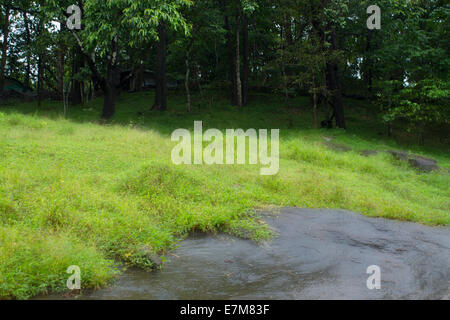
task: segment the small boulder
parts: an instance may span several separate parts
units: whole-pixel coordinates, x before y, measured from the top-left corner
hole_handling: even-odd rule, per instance
[[[409,164],[409,165],[421,171],[426,172],[430,172],[435,170],[439,170],[439,167],[436,160],[417,155],[411,154],[405,151],[389,150],[388,152],[396,158],[402,161],[410,163]]]
[[[362,152],[361,150],[361,155],[365,156],[366,157],[374,156],[378,154],[378,151],[374,150],[363,150]]]
[[[418,156],[417,156],[410,158],[408,161],[410,165],[420,170],[420,171],[429,172],[440,169],[439,168],[439,167],[434,159],[430,159]]]
[[[409,154],[409,153],[405,151],[393,150],[388,150],[387,152],[391,154],[393,156],[399,160],[406,161],[408,160]]]
[[[423,160],[425,161],[432,162],[436,164],[437,164],[437,160],[429,158],[428,158],[421,156],[415,155],[411,155],[416,159]]]

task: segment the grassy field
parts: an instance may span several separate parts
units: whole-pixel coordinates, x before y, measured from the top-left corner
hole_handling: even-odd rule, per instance
[[[97,288],[105,285],[118,274],[116,260],[150,269],[149,253],[164,254],[191,231],[217,232],[222,231],[258,240],[270,237],[270,232],[258,218],[254,209],[288,206],[350,209],[369,216],[405,220],[431,225],[450,225],[450,155],[447,148],[434,142],[426,147],[420,147],[407,140],[396,142],[380,136],[381,126],[370,109],[361,102],[349,100],[344,102],[352,111],[347,130],[314,130],[307,98],[296,98],[285,107],[282,98],[268,95],[255,96],[245,110],[237,111],[224,100],[215,97],[195,106],[190,114],[186,113],[183,95],[172,95],[169,101],[170,110],[166,113],[148,111],[153,101],[152,92],[120,95],[115,118],[110,123],[99,125],[102,98],[81,107],[72,107],[64,119],[60,102],[46,102],[38,110],[35,103],[0,105],[0,298],[26,298],[47,292],[64,290],[68,275],[65,270],[71,265],[81,266],[83,288]],[[275,176],[259,176],[259,166],[175,166],[170,161],[171,150],[175,144],[170,139],[171,132],[178,128],[193,128],[194,120],[202,120],[204,128],[280,128],[280,172]],[[360,155],[359,151],[367,149],[376,150],[401,149],[437,159],[442,171],[423,175],[384,152],[369,158]],[[324,146],[324,136],[335,138],[335,142],[352,147],[352,152],[336,152]]]

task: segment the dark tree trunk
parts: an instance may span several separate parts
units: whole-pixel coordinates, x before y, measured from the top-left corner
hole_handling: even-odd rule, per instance
[[[73,81],[72,84],[72,92],[71,96],[72,104],[76,105],[81,104],[83,99],[82,96],[82,84],[75,76],[79,73],[81,69],[84,65],[84,57],[79,47],[75,47],[73,55],[72,76]]]
[[[326,64],[327,76],[328,88],[331,93],[332,105],[336,121],[336,126],[340,128],[346,128],[342,98],[342,95],[338,75],[338,68],[337,63],[332,61]],[[336,39],[336,34],[334,30],[330,34],[331,50],[337,50]]]
[[[316,80],[314,75],[313,74],[312,81],[312,98],[313,112],[314,128],[317,129],[318,129],[318,110],[317,106],[318,102],[318,91],[317,89],[318,85],[316,84]]]
[[[242,107],[242,87],[240,69],[240,18],[237,14],[236,19],[235,44],[235,70],[236,80],[236,95],[238,109]]]
[[[243,18],[243,62],[242,85],[242,104],[247,106],[248,100],[249,78],[250,68],[249,55],[249,51],[248,28],[248,19],[244,13]]]
[[[391,137],[392,135],[392,126],[390,121],[388,122],[387,123],[387,133],[388,137]]]
[[[142,87],[144,79],[144,66],[142,62],[141,61],[135,70],[134,74],[134,78],[132,90],[136,92],[138,92],[142,91]]]
[[[185,85],[187,101],[187,112],[190,112],[191,110],[191,98],[189,84],[190,69],[189,50],[186,55],[186,57],[185,62],[186,66]]]
[[[65,87],[64,80],[65,66],[66,46],[64,42],[64,40],[63,39],[59,45],[59,46],[57,54],[58,63],[57,67],[58,83],[58,90],[62,99],[65,103],[66,100],[65,95]],[[64,32],[66,28],[65,23],[65,21],[61,21],[60,24],[60,32]]]
[[[237,92],[236,73],[235,58],[235,54],[233,42],[233,33],[230,25],[228,16],[225,13],[225,29],[227,32],[226,38],[228,54],[229,75],[231,82],[231,105],[237,105]]]
[[[38,68],[37,81],[37,91],[38,105],[40,108],[42,100],[42,98],[43,80],[45,64],[44,58],[45,60],[45,53],[43,50],[39,50],[38,57],[38,63],[37,70]],[[43,21],[41,19],[38,24],[38,34],[40,37],[43,33],[44,27]]]
[[[201,98],[204,104],[204,95],[202,87],[200,77],[199,79],[200,70],[198,62],[195,59],[193,62],[193,70],[194,80],[195,86],[198,88]]]
[[[116,89],[109,84],[105,84],[104,101],[104,105],[102,115],[101,117],[106,120],[111,118],[114,115],[115,111],[115,104],[117,96]]]
[[[26,42],[27,46],[26,53],[26,63],[25,78],[25,82],[24,82],[27,87],[30,87],[30,83],[31,65],[31,53],[30,49],[31,41],[31,36],[29,24],[28,14],[25,11],[23,14],[25,26],[26,34]]]
[[[165,22],[161,22],[158,28],[158,33],[159,39],[157,51],[156,81],[156,89],[155,102],[152,109],[163,111],[167,110],[167,90],[166,67],[167,41],[167,32]]]
[[[331,93],[332,106],[334,113],[336,121],[336,126],[340,128],[346,128],[343,105],[342,100],[342,96],[339,84],[337,63],[327,63],[327,67],[328,89]]]
[[[313,112],[314,128],[317,129],[318,129],[318,117],[317,100],[317,94],[314,90],[313,95]]]
[[[283,87],[285,95],[285,100],[287,103],[289,99],[288,84],[288,80],[286,72],[285,63],[285,46],[286,48],[285,31],[283,25],[280,29],[280,36],[281,42],[280,46],[281,58],[281,70],[283,81]]]
[[[5,70],[7,58],[8,42],[9,33],[10,15],[10,8],[6,6],[5,21],[3,28],[4,32],[3,37],[2,54],[2,58],[0,64],[0,92],[3,92],[5,80]]]
[[[364,64],[364,80],[366,84],[367,96],[372,92],[373,72],[373,65],[371,57],[372,44],[371,46],[373,31],[371,30],[367,30],[367,34],[366,53]]]
[[[116,36],[112,42],[112,55],[108,62],[107,69],[107,76],[103,86],[104,94],[105,94],[103,110],[102,114],[102,118],[106,120],[111,118],[115,112],[115,105],[119,87],[121,79],[120,78],[121,74],[118,62],[119,56],[118,37]]]
[[[39,108],[41,106],[42,96],[42,90],[43,74],[44,70],[43,65],[44,64],[42,54],[39,54],[38,59],[38,67],[37,86],[37,92],[38,104]]]
[[[109,64],[107,69],[107,78],[105,82],[104,89],[105,98],[104,99],[104,105],[102,115],[102,119],[109,119],[113,116],[115,112],[115,108],[116,100],[118,94],[118,90],[120,83],[120,70],[116,64]]]
[[[194,87],[198,88],[201,94],[201,87],[200,83],[199,74],[200,73],[199,66],[197,62],[195,57],[194,56],[193,63],[193,81]]]
[[[61,45],[58,52],[57,57],[58,55],[58,67],[57,71],[58,79],[58,89],[59,93],[62,98],[63,102],[65,98],[64,93],[64,76],[65,56],[65,46]]]

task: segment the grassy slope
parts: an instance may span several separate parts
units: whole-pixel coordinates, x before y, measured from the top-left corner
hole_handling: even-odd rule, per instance
[[[168,113],[146,112],[138,117],[138,112],[147,110],[154,99],[151,93],[121,95],[118,110],[112,125],[99,125],[94,122],[99,116],[101,99],[91,102],[89,106],[71,109],[68,120],[61,119],[59,103],[49,101],[37,112],[34,104],[13,105],[0,108],[0,297],[26,298],[36,294],[65,289],[68,265],[80,265],[82,272],[82,283],[85,288],[102,286],[117,273],[112,260],[116,258],[143,267],[152,266],[146,257],[148,251],[162,253],[192,230],[213,231],[220,230],[258,239],[268,237],[269,233],[254,215],[252,209],[273,206],[325,207],[350,209],[367,215],[413,221],[433,225],[450,225],[449,177],[450,155],[434,147],[427,149],[381,140],[377,132],[378,126],[369,112],[357,107],[357,101],[346,101],[353,108],[348,131],[311,130],[311,112],[301,107],[307,105],[307,100],[300,98],[292,102],[293,106],[282,111],[277,97],[258,96],[246,110],[238,112],[221,100],[198,107],[190,114],[184,113],[184,97],[174,95],[170,100],[171,109]],[[171,147],[170,134],[175,128],[193,128],[193,120],[203,120],[204,127],[229,128],[281,128],[280,171],[277,176],[259,176],[259,166],[173,166],[170,160]],[[358,150],[371,149],[384,150],[390,148],[410,149],[417,153],[436,158],[444,169],[441,173],[421,174],[383,153],[369,159],[359,155]],[[354,152],[339,153],[323,147],[323,136],[334,136],[337,142],[353,147]]]

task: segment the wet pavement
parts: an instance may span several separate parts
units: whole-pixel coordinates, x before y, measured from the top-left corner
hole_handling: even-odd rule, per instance
[[[273,241],[259,245],[249,241],[222,235],[213,236],[197,235],[180,242],[179,247],[169,255],[163,270],[151,273],[135,269],[128,269],[111,287],[96,291],[81,298],[88,299],[450,299],[450,228],[430,227],[412,223],[366,217],[358,214],[342,210],[284,208],[278,215],[264,214],[265,219],[278,235]],[[372,265],[379,266],[381,271],[381,288],[369,290],[366,283],[371,274],[367,274],[367,268]]]

